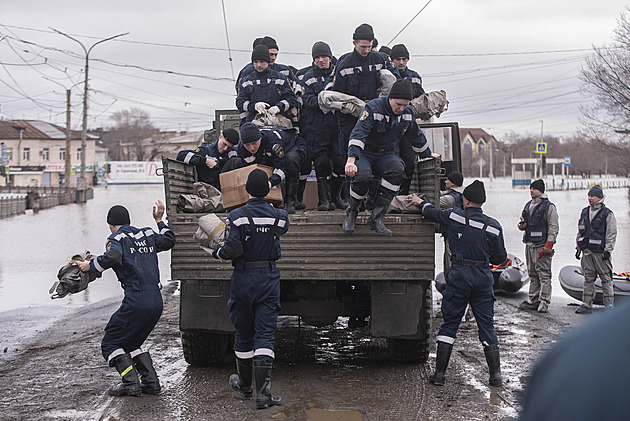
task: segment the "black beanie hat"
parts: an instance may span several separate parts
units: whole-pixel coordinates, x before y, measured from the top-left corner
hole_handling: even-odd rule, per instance
[[[107,216],[107,223],[114,226],[121,225],[126,225],[130,224],[130,219],[128,210],[124,206],[120,205],[115,205],[109,209]]]
[[[486,200],[486,195],[485,190],[484,183],[478,180],[476,180],[464,189],[463,196],[468,200],[473,203],[479,204],[483,204]]]
[[[355,29],[355,31],[353,35],[353,40],[370,40],[370,41],[374,39],[374,34],[373,29],[369,24],[365,23],[363,23]]]
[[[235,145],[238,144],[239,140],[239,134],[235,129],[231,128],[227,128],[222,131],[223,136],[231,145]]]
[[[545,185],[543,180],[541,179],[537,179],[531,183],[530,188],[536,189],[542,193],[546,192],[545,191]]]
[[[378,42],[377,38],[373,38],[372,43],[372,47],[373,49],[377,47],[378,46]]]
[[[269,54],[269,49],[266,45],[260,44],[259,44],[254,47],[251,57],[251,61],[253,62],[257,60],[264,61],[268,63],[270,63],[271,62]]]
[[[260,38],[256,38],[253,42],[252,49],[257,45],[261,43],[263,39],[262,37],[258,37]]]
[[[410,58],[409,52],[404,44],[398,44],[393,46],[389,55],[391,59],[400,58],[400,57],[404,57],[408,59]]]
[[[265,197],[269,192],[269,187],[268,176],[263,170],[259,169],[255,169],[249,173],[246,184],[246,190],[251,196],[258,197]]]
[[[447,177],[448,180],[452,182],[455,186],[461,187],[463,183],[463,178],[464,180],[462,173],[461,173],[457,171],[452,171]]]
[[[257,126],[254,123],[248,122],[242,125],[240,129],[240,134],[241,140],[243,144],[252,143],[258,141],[262,136]]]
[[[313,44],[312,49],[312,57],[313,59],[319,56],[327,56],[331,58],[333,57],[332,52],[330,46],[326,43],[322,41],[318,41]]]
[[[275,39],[269,36],[266,36],[261,39],[260,43],[263,45],[267,46],[268,49],[274,49],[279,50],[279,48]]]
[[[389,55],[392,49],[386,46],[382,46],[379,48],[379,52],[385,53],[385,54]]]
[[[588,191],[587,195],[592,197],[596,197],[603,198],[604,195],[603,190],[601,186],[596,184]]]
[[[410,81],[406,79],[402,79],[395,82],[393,85],[389,94],[389,98],[394,99],[403,99],[411,101],[413,98],[413,87]]]

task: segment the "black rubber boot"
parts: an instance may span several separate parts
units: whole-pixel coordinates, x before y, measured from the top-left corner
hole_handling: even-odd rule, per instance
[[[331,189],[331,199],[337,209],[346,209],[348,205],[348,201],[343,199],[342,194],[343,186],[345,177],[331,177],[330,183]]]
[[[296,200],[294,202],[294,209],[297,210],[301,210],[306,208],[306,206],[304,202],[303,201],[303,197],[307,181],[306,179],[302,180],[299,180],[297,190]]]
[[[273,358],[265,357],[266,358],[254,360],[254,372],[256,384],[256,409],[264,409],[276,405],[281,405],[281,398],[278,396],[273,396],[271,393],[271,375],[273,363]]]
[[[237,357],[236,359],[237,371],[238,374],[232,374],[229,379],[229,383],[232,389],[239,392],[244,399],[250,399],[253,395],[252,383],[253,371],[253,358],[245,359],[241,359]]]
[[[150,355],[147,351],[133,357],[133,362],[140,377],[141,387],[142,392],[147,394],[158,395],[161,391],[161,386]]]
[[[285,210],[290,214],[295,214],[294,203],[296,199],[297,187],[297,183],[291,183],[287,182],[284,199],[285,205]]]
[[[346,210],[346,217],[344,221],[342,226],[343,230],[346,234],[353,234],[355,230],[356,224],[356,219],[358,215],[358,209],[361,201],[354,198],[350,196],[350,202]]]
[[[330,201],[331,203],[331,190],[329,182],[326,177],[317,177],[318,193],[318,202],[319,202],[317,210],[320,211],[326,211],[331,210]]]
[[[443,386],[445,383],[445,373],[448,366],[451,354],[453,348],[453,344],[449,344],[442,341],[438,341],[437,345],[436,368],[434,374],[429,377],[430,382],[437,386]]]
[[[495,344],[484,347],[484,352],[485,356],[489,369],[490,376],[489,381],[490,386],[495,386],[497,387],[502,386],[502,379],[500,367],[500,361],[499,346],[497,342]]]
[[[399,193],[397,194],[402,195],[407,195],[409,194],[410,186],[412,181],[412,177],[406,177],[403,181],[400,186]]]
[[[131,357],[128,353],[126,353],[115,358],[113,362],[114,366],[120,375],[122,382],[119,384],[108,389],[108,394],[112,396],[141,396],[142,394],[141,385]]]
[[[386,213],[392,200],[391,198],[388,198],[379,192],[375,198],[372,213],[366,224],[369,229],[375,230],[378,235],[388,237],[392,236],[392,231],[385,227],[383,220]]]
[[[381,180],[380,178],[373,178],[370,183],[368,194],[365,200],[364,209],[362,210],[373,210],[376,197],[377,197],[380,184]]]

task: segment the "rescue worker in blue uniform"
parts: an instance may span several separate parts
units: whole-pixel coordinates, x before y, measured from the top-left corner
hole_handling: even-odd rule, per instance
[[[246,205],[229,213],[226,223],[224,246],[213,253],[214,258],[231,260],[234,268],[231,280],[230,298],[228,302],[230,318],[236,330],[234,349],[237,365],[237,374],[232,375],[229,380],[230,386],[241,394],[244,399],[252,398],[252,368],[254,374],[256,389],[256,408],[261,409],[281,404],[281,397],[271,395],[270,382],[273,362],[275,357],[274,348],[274,337],[280,305],[280,273],[275,262],[281,258],[280,236],[287,232],[289,225],[288,215],[286,211],[274,208],[266,202],[265,197],[270,190],[266,172],[255,168],[249,175],[246,184],[246,189],[250,197]]]
[[[457,331],[469,302],[472,308],[478,327],[479,337],[482,343],[490,374],[489,382],[491,386],[502,386],[498,340],[494,326],[494,295],[493,288],[494,280],[488,264],[501,264],[507,257],[502,228],[498,221],[484,214],[481,208],[486,199],[485,187],[481,181],[476,180],[464,189],[463,210],[457,207],[446,211],[414,195],[409,195],[410,203],[418,206],[426,218],[447,227],[449,244],[452,255],[452,263],[449,273],[449,281],[444,291],[441,309],[444,321],[437,335],[437,346],[436,369],[430,380],[433,384],[440,386],[445,384],[445,374],[450,358]]]
[[[582,210],[578,224],[578,231],[576,239],[576,258],[581,260],[581,265],[584,275],[584,282],[582,303],[575,312],[579,314],[591,314],[595,291],[594,282],[600,277],[603,293],[603,303],[606,309],[611,309],[614,304],[614,295],[612,279],[613,269],[611,255],[615,246],[617,234],[617,223],[615,215],[604,203],[604,194],[600,185],[595,185],[587,192],[589,205]]]
[[[289,213],[295,213],[294,205],[296,201],[297,187],[301,163],[306,157],[306,145],[304,139],[298,134],[296,129],[289,129],[280,127],[268,126],[259,129],[254,123],[244,123],[240,130],[241,140],[236,149],[237,155],[229,160],[224,166],[223,172],[254,164],[258,164],[270,166],[274,168],[273,174],[269,179],[272,187],[281,183],[285,207]]]
[[[376,52],[372,51],[372,42],[374,35],[372,27],[365,22],[356,28],[353,37],[354,50],[340,57],[333,74],[334,74],[331,90],[354,96],[366,102],[378,97],[378,89],[380,85],[380,70],[385,69],[386,65],[383,56]],[[353,115],[336,112],[339,131],[339,150],[343,160],[346,156],[351,133],[357,121]],[[349,181],[345,178],[342,182],[342,192],[341,196],[345,202],[348,198]]]
[[[371,182],[373,176],[381,179],[374,203],[371,215],[367,222],[368,228],[375,230],[380,236],[392,236],[391,231],[384,226],[383,219],[404,177],[404,165],[398,154],[398,148],[401,138],[406,137],[411,143],[415,152],[422,158],[440,156],[432,153],[425,137],[415,120],[409,104],[411,100],[411,83],[405,79],[394,83],[388,96],[375,99],[366,104],[356,125],[351,134],[345,171],[347,176],[353,177],[350,190],[350,199],[343,225],[344,232],[351,235],[354,231],[360,203],[368,194]]]
[[[253,121],[257,114],[266,112],[271,115],[282,114],[289,118],[293,117],[286,112],[299,105],[297,98],[290,86],[287,77],[270,67],[269,49],[265,45],[259,44],[253,50],[251,58],[255,71],[241,79],[235,104],[240,112],[240,124]]]
[[[312,48],[312,54],[315,65],[306,73],[302,82],[305,88],[303,96],[302,126],[308,153],[308,158],[302,166],[307,168],[308,172],[302,170],[302,173],[310,173],[311,162],[314,162],[318,188],[318,210],[325,211],[334,209],[331,200],[339,208],[345,207],[339,194],[345,173],[344,168],[344,159],[339,150],[339,134],[336,116],[332,113],[323,114],[318,103],[318,94],[324,90],[334,70],[331,62],[333,57],[331,49],[327,43],[320,41],[314,44]],[[335,196],[331,198],[331,182],[335,185]]]
[[[120,205],[113,206],[106,215],[111,233],[107,240],[105,253],[89,261],[78,263],[83,272],[102,272],[109,268],[113,269],[124,290],[124,296],[121,306],[111,317],[105,329],[105,333],[101,345],[102,354],[110,366],[115,367],[121,376],[121,383],[108,389],[108,393],[113,396],[139,396],[143,393],[152,394],[160,394],[161,388],[150,354],[142,351],[141,347],[157,323],[162,313],[163,303],[160,288],[160,278],[157,253],[171,249],[175,244],[175,235],[162,220],[165,210],[164,204],[159,199],[153,207],[153,216],[158,228],[157,232],[150,228],[138,228],[131,226],[128,210]]]
[[[269,36],[258,38],[253,42],[252,49],[256,47],[259,44],[265,45],[269,49],[270,57],[270,68],[286,76],[289,81],[295,82],[299,82],[299,78],[297,76],[292,70],[290,66],[276,62],[279,52],[279,48],[275,39]],[[249,63],[242,68],[237,77],[236,88],[237,93],[242,79],[246,76],[254,72],[255,70],[253,63]]]
[[[404,44],[398,44],[393,46],[390,53],[390,57],[400,77],[408,80],[412,83],[413,89],[413,99],[417,98],[425,92],[422,86],[422,80],[418,73],[406,67],[410,57],[409,52]],[[409,193],[409,189],[414,172],[415,156],[410,144],[406,141],[402,141],[400,147],[400,155],[405,163],[405,179],[402,184],[400,194],[405,195]]]
[[[236,156],[236,151],[234,148],[239,142],[239,134],[234,128],[227,128],[221,133],[219,137],[214,143],[207,145],[202,145],[194,150],[183,150],[178,153],[177,160],[196,167],[198,181],[210,184],[221,191],[219,176],[224,164],[230,158]]]

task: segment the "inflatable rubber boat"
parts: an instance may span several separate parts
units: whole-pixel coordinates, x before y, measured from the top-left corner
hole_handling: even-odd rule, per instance
[[[576,265],[569,265],[564,267],[560,270],[559,277],[560,284],[563,289],[568,295],[577,300],[582,301],[583,293],[584,275],[581,267]],[[613,289],[615,300],[624,299],[630,297],[630,271],[623,273],[613,273]],[[595,297],[593,303],[599,305],[603,305],[603,296],[601,282],[599,276],[595,282]]]
[[[509,253],[507,259],[499,265],[494,265],[490,264],[490,268],[494,278],[494,291],[499,292],[514,293],[518,291],[529,282],[529,277],[525,261]],[[436,289],[441,293],[446,287],[443,271],[436,276]]]

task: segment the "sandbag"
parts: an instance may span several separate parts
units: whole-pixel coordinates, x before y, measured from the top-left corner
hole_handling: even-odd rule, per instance
[[[362,110],[365,106],[365,102],[354,96],[335,91],[329,91],[323,90],[318,95],[318,105],[324,114],[334,111],[340,111],[341,113],[353,115],[358,118]]]
[[[390,92],[393,85],[397,80],[395,76],[387,69],[381,69],[379,72],[379,87],[376,94],[380,97],[389,95]]]
[[[258,113],[252,121],[257,127],[273,126],[277,126],[287,128],[293,128],[293,124],[290,119],[286,117],[280,113],[273,115],[267,112],[262,113]]]
[[[52,286],[49,291],[51,295],[51,299],[62,298],[69,294],[77,293],[83,290],[87,289],[89,283],[102,276],[100,272],[82,272],[77,263],[84,261],[88,261],[94,258],[88,250],[83,253],[79,254],[73,256],[70,261],[60,268],[57,276],[58,280]]]
[[[183,194],[178,197],[177,208],[179,212],[194,213],[223,212],[222,195],[220,191],[208,183],[198,182],[193,184],[193,194]]]
[[[442,90],[440,91],[434,91],[423,94],[411,101],[412,110],[415,118],[419,118],[422,120],[428,120],[433,116],[440,117],[441,113],[447,111],[448,107],[448,101],[446,98],[446,92]]]
[[[224,233],[226,225],[217,215],[212,213],[199,218],[198,224],[198,228],[193,237],[193,238],[203,249],[209,253],[222,247],[224,243]]]

